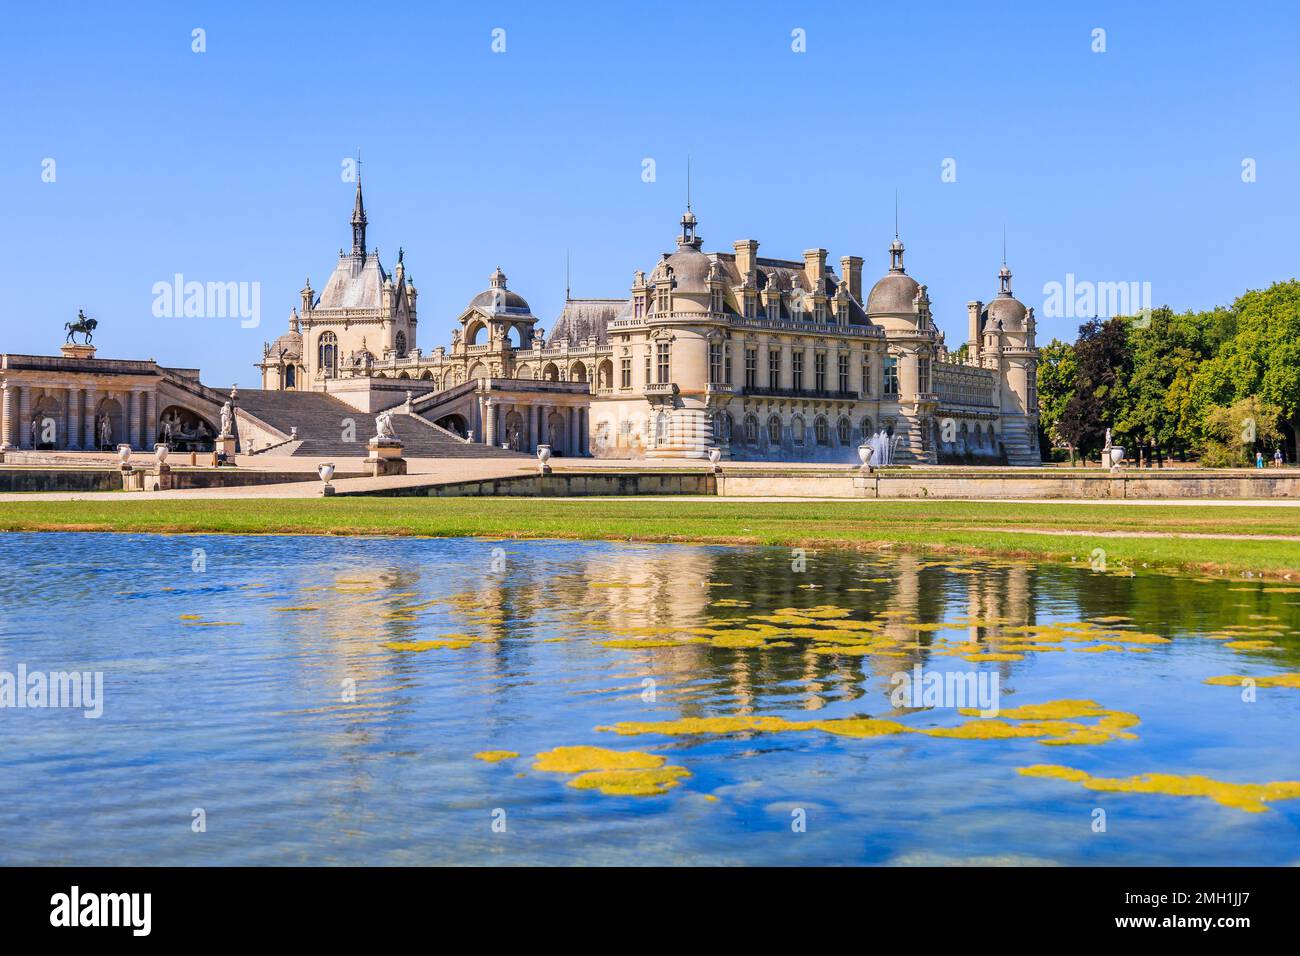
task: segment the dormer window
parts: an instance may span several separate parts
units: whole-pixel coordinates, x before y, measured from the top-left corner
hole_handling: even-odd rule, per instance
[[[723,293],[721,289],[714,287],[711,291],[711,311],[715,313],[722,313],[723,309]]]

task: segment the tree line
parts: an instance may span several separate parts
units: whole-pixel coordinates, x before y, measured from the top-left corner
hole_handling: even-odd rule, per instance
[[[1041,446],[1047,459],[1052,449],[1068,449],[1070,456],[1094,457],[1102,449],[1108,427],[1114,444],[1125,446],[1128,459],[1137,460],[1140,448],[1148,460],[1160,458],[1196,459],[1209,467],[1252,464],[1258,451],[1268,459],[1281,447],[1287,461],[1300,461],[1300,281],[1292,280],[1245,293],[1229,306],[1177,314],[1165,306],[1144,315],[1093,319],[1081,325],[1074,344],[1054,339],[1040,350],[1037,378]]]

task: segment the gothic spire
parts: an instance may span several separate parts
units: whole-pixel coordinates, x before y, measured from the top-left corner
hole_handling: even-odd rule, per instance
[[[365,237],[367,221],[363,202],[360,152],[358,149],[357,170],[357,182],[353,213],[351,221],[353,236],[352,256],[364,258],[366,254],[366,241]]]

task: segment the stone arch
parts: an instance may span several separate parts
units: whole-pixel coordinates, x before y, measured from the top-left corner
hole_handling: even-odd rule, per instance
[[[328,376],[332,377],[337,374],[339,354],[338,349],[338,340],[336,335],[333,331],[325,330],[320,335],[318,339],[318,357],[317,367]]]
[[[767,420],[767,438],[769,445],[779,447],[782,443],[782,431],[783,427],[780,417],[775,414],[770,414]]]
[[[474,346],[480,344],[477,337],[483,332],[488,331],[488,326],[486,322],[478,318],[468,321],[465,327],[464,341],[467,346]]]
[[[106,396],[97,404],[94,414],[94,445],[97,450],[114,450],[118,444],[126,443],[129,439],[128,423],[123,406],[115,399]],[[106,417],[109,423],[108,441],[105,443],[101,423]]]
[[[421,380],[433,380],[434,376],[431,370],[425,369],[419,376]]]
[[[486,366],[481,362],[477,362],[469,369],[469,377],[472,379],[485,379],[489,377],[489,372]]]
[[[613,387],[614,367],[612,361],[608,358],[601,361],[597,367],[596,382],[598,388],[603,388],[607,389]]]
[[[557,411],[552,411],[547,418],[547,434],[554,454],[562,454],[566,446],[567,432],[566,416]]]
[[[796,413],[791,418],[790,424],[792,441],[796,445],[804,445],[806,442],[806,427],[804,419],[801,413]]]
[[[502,444],[506,445],[513,451],[524,451],[527,440],[525,422],[520,412],[512,409],[505,415],[503,423],[504,435],[498,437]]]
[[[64,416],[63,403],[54,395],[46,393],[36,399],[31,410],[31,419],[22,425],[29,430],[29,434],[21,437],[23,442],[31,440],[33,449],[55,450],[61,442],[65,442],[66,436],[62,435]],[[33,422],[35,426],[34,434],[32,430]],[[53,427],[48,427],[51,422]]]
[[[400,380],[409,380],[411,377],[407,371],[404,370],[398,374],[397,377]]]
[[[814,420],[813,426],[814,438],[815,444],[820,447],[830,447],[830,429],[828,419],[823,415],[818,415]]]
[[[757,416],[751,413],[745,415],[743,422],[743,435],[745,443],[752,446],[758,445],[759,441],[759,425]]]
[[[584,383],[588,381],[588,375],[585,363],[579,361],[573,363],[569,371],[569,380]]]
[[[464,438],[468,436],[468,425],[466,419],[460,414],[452,413],[436,420],[435,424]]]
[[[210,451],[215,448],[213,440],[218,430],[212,423],[190,409],[173,404],[164,408],[158,420],[156,434],[159,442],[168,444],[171,449],[177,451]]]
[[[525,363],[518,366],[516,370],[516,379],[531,380],[533,377],[533,370],[529,364]]]
[[[850,420],[847,416],[842,415],[838,418],[836,429],[836,436],[839,445],[846,447],[852,444],[852,424]]]
[[[542,374],[542,379],[548,381],[559,381],[559,373],[558,368],[554,362],[549,362],[543,367]]]

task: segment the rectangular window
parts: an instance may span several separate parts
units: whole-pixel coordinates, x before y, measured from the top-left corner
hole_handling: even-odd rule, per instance
[[[711,342],[709,346],[709,384],[718,384],[724,382],[723,355],[723,346],[721,342]]]
[[[644,311],[644,306],[642,298],[639,296],[635,299],[634,306],[634,318],[639,319],[643,317]]]
[[[922,393],[930,393],[930,380],[931,360],[927,357],[920,357],[918,360],[918,391]]]
[[[862,393],[863,397],[870,397],[872,394],[871,363],[869,356],[864,356],[862,368]]]
[[[803,389],[803,364],[804,354],[801,349],[796,349],[792,354],[792,386],[794,390],[799,391]]]
[[[747,389],[752,389],[756,387],[757,383],[757,349],[750,347],[745,349],[745,377],[744,384]]]
[[[652,359],[650,346],[648,342],[645,353],[644,384],[647,385],[652,382]]]
[[[899,392],[899,383],[898,376],[897,359],[893,357],[889,357],[885,359],[884,368],[884,391],[887,396],[897,396]]]
[[[849,390],[849,356],[840,352],[837,359],[838,367],[838,390],[842,393],[847,393]]]
[[[751,293],[745,294],[745,317],[748,319],[755,319],[756,307],[755,296]]]
[[[780,386],[781,355],[779,347],[773,346],[769,346],[768,356],[769,360],[769,388],[776,391]]]
[[[623,357],[620,361],[620,387],[624,389],[628,389],[632,387],[632,361],[630,357]]]
[[[670,345],[666,342],[659,342],[656,347],[657,365],[657,381],[660,385],[670,383]]]
[[[821,352],[817,352],[814,357],[814,390],[820,393],[826,391],[827,361],[826,353]]]

